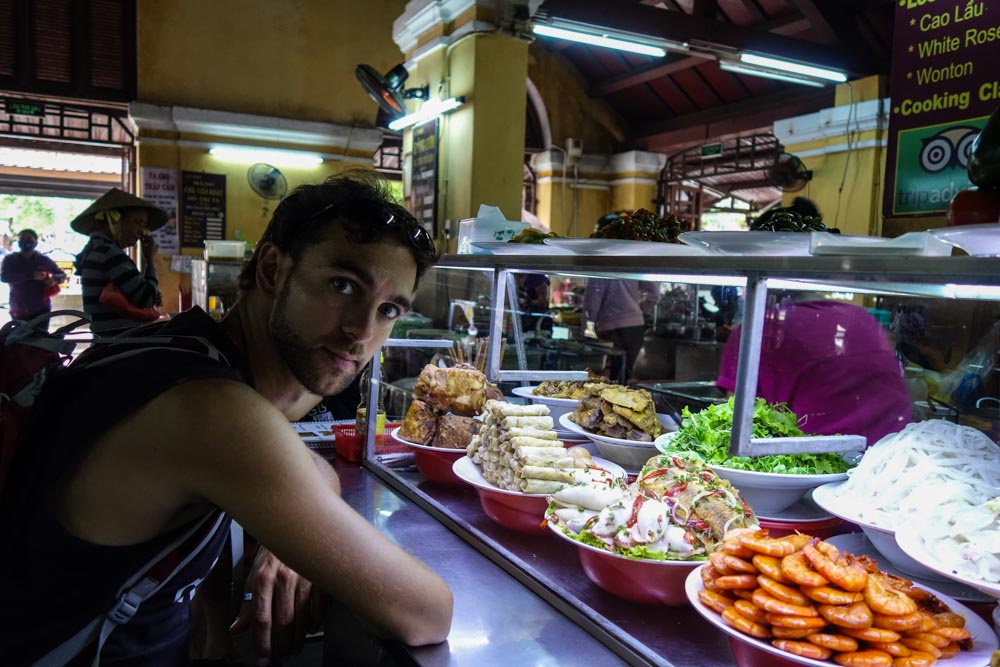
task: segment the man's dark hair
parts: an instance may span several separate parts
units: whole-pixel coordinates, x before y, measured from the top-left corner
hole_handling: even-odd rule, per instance
[[[417,282],[439,256],[430,235],[408,211],[395,201],[385,181],[372,170],[357,168],[327,178],[323,183],[301,185],[293,190],[277,207],[250,260],[241,271],[238,281],[241,290],[253,290],[256,283],[255,276],[261,245],[270,242],[292,257],[293,262],[298,262],[306,248],[325,236],[333,224],[343,224],[347,238],[353,243],[365,244],[377,242],[387,237],[395,239],[409,248],[417,265]]]
[[[34,230],[29,228],[25,228],[25,229],[20,230],[17,235],[19,239],[23,234],[30,234],[36,242],[39,239],[38,234]]]

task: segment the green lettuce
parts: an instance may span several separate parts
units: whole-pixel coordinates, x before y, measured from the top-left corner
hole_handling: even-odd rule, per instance
[[[682,426],[669,443],[669,449],[696,453],[708,464],[750,471],[789,474],[830,474],[844,472],[852,466],[838,453],[770,455],[755,457],[730,457],[729,448],[735,398],[731,397],[728,402],[711,406],[693,414],[686,406],[682,412]],[[798,417],[784,404],[770,404],[761,398],[755,400],[752,433],[752,438],[799,437],[807,435],[797,427]]]

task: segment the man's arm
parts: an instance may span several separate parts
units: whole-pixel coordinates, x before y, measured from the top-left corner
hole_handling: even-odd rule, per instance
[[[58,284],[64,282],[67,277],[65,273],[51,258],[42,255],[43,263],[45,266],[45,270],[49,273],[51,278]]]
[[[453,600],[447,585],[435,573],[391,542],[352,509],[334,492],[282,415],[251,389],[229,382],[198,382],[182,385],[158,400],[157,420],[169,425],[174,446],[168,456],[173,475],[193,493],[224,509],[292,569],[312,581],[358,615],[374,633],[416,645],[441,642],[450,629]],[[239,415],[238,419],[219,419],[220,414]]]

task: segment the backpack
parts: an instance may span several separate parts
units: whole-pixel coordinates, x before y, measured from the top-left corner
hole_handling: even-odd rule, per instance
[[[61,310],[43,314],[29,321],[12,320],[0,329],[0,496],[4,488],[4,483],[29,415],[29,411],[50,376],[68,363],[77,343],[66,339],[66,335],[90,321],[90,316],[79,311]],[[52,318],[61,315],[73,316],[77,319],[52,333],[39,329]]]
[[[47,383],[67,368],[78,342],[86,342],[92,345],[72,367],[94,368],[152,350],[168,350],[194,353],[231,366],[229,360],[209,341],[201,337],[180,335],[164,336],[156,334],[158,327],[156,323],[133,329],[127,337],[67,339],[68,334],[92,320],[86,313],[70,310],[59,310],[41,315],[29,321],[10,321],[0,329],[0,498],[18,446],[24,438],[33,407]],[[66,664],[89,646],[97,645],[93,666],[99,665],[102,645],[117,626],[128,622],[141,604],[164,586],[221,531],[231,529],[222,511],[216,510],[197,522],[131,576],[118,592],[113,607],[97,617],[34,664],[39,667],[54,667]],[[55,316],[74,316],[73,321],[51,333],[39,328]]]

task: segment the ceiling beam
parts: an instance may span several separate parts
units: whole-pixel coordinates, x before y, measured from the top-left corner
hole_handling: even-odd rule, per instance
[[[755,22],[759,23],[767,20],[767,16],[758,6],[754,0],[740,0],[740,3]]]
[[[616,6],[615,11],[609,12],[605,0],[545,0],[544,6],[549,15],[595,25],[602,25],[622,30],[686,42],[697,40],[745,50],[752,50],[825,66],[842,68],[853,72],[866,73],[870,65],[854,53],[771,33],[763,33],[757,30],[703,17],[671,12],[641,4]]]
[[[706,54],[688,55],[671,54],[667,56],[667,60],[653,63],[643,67],[634,69],[606,79],[591,86],[587,94],[593,97],[601,97],[617,91],[629,88],[654,79],[660,78],[696,65],[712,58]],[[770,31],[778,32],[790,25],[804,23],[803,27],[795,32],[808,28],[808,23],[799,13],[794,13],[786,17],[768,22]]]
[[[808,21],[820,42],[829,45],[837,44],[840,40],[836,31],[828,18],[814,0],[792,0],[792,4],[797,8]]]
[[[639,149],[662,152],[672,152],[685,145],[697,144],[709,139],[738,134],[760,128],[772,127],[775,120],[816,112],[834,105],[835,88],[831,86],[820,89],[788,89],[766,96],[749,99],[715,108],[679,116],[640,127],[628,139],[628,145]]]
[[[648,81],[670,75],[675,72],[689,68],[706,61],[708,57],[678,56],[673,56],[666,62],[659,62],[640,68],[634,69],[604,80],[590,88],[588,94],[593,97],[604,96],[617,91],[635,86]]]
[[[870,43],[861,32],[864,22],[861,15],[863,11],[862,3],[857,0],[792,0],[793,4],[809,22],[814,33],[821,42],[830,45],[840,45],[862,56],[865,60],[873,65],[873,72],[888,72],[888,62],[871,48]]]

